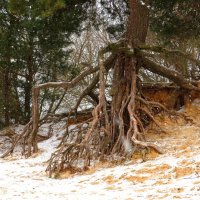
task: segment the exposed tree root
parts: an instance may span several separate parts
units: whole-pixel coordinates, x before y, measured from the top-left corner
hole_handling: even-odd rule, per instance
[[[5,136],[10,138],[11,140],[15,134],[16,134],[13,130],[9,128],[6,128],[0,131],[0,136],[4,136],[5,138]]]
[[[62,140],[59,148],[52,156],[49,162],[47,169],[49,176],[52,176],[52,173],[57,172],[64,171],[62,170],[67,169],[79,167],[79,170],[84,170],[88,168],[92,159],[93,163],[99,156],[99,160],[106,155],[111,155],[110,152],[112,152],[112,155],[116,154],[120,154],[124,156],[133,153],[133,146],[141,146],[144,148],[151,148],[155,149],[158,153],[162,153],[161,149],[154,144],[145,141],[144,128],[142,123],[135,113],[136,107],[135,101],[136,93],[136,73],[137,72],[133,71],[131,92],[127,99],[125,94],[124,96],[118,117],[119,123],[119,133],[117,137],[112,132],[113,128],[112,128],[110,123],[109,116],[106,105],[105,86],[105,69],[102,58],[101,53],[99,56],[99,64],[100,68],[99,75],[100,84],[99,95],[99,104],[94,108],[93,113],[93,119],[87,132],[83,131],[83,123],[80,127],[75,139],[69,139],[69,132],[66,132]],[[125,133],[124,122],[124,112],[128,107],[128,111],[130,120],[130,125],[127,133]],[[130,64],[132,64],[134,69],[134,61],[131,60]],[[131,144],[128,148],[126,144]],[[140,127],[141,132],[140,132],[138,127]],[[69,140],[66,141],[67,136]]]
[[[32,121],[30,121],[24,128],[22,133],[20,134],[16,134],[13,136],[12,143],[11,147],[2,155],[1,154],[1,158],[3,158],[7,156],[12,153],[13,153],[14,150],[17,144],[21,142],[20,141],[22,142],[23,146],[23,152],[25,152],[26,140],[30,131],[32,125]]]
[[[184,78],[181,74],[174,70],[167,69],[166,67],[161,66],[154,62],[144,57],[142,59],[142,65],[144,68],[149,70],[154,73],[158,74],[167,78],[171,80],[177,84],[178,85],[187,90],[195,90],[199,92],[200,92],[200,88],[199,88],[195,85],[197,85],[196,81],[195,83],[188,80]]]
[[[14,136],[11,148],[1,156],[4,157],[12,153],[16,145],[21,142],[23,145],[23,153],[27,158],[33,153],[38,151],[37,140],[37,134],[41,121],[44,122],[47,120],[49,115],[43,119],[39,120],[39,100],[40,90],[50,88],[63,88],[66,90],[75,86],[87,76],[92,74],[97,73],[92,81],[81,94],[74,107],[68,115],[68,120],[72,113],[76,113],[82,99],[89,95],[93,96],[96,100],[92,92],[99,81],[99,98],[97,104],[92,113],[93,117],[77,125],[74,130],[69,130],[69,123],[67,123],[66,131],[60,143],[56,152],[52,154],[47,169],[51,177],[54,172],[60,172],[66,169],[86,170],[90,164],[107,156],[107,158],[114,158],[114,154],[123,157],[132,155],[137,148],[152,148],[159,153],[163,153],[159,146],[145,140],[145,129],[151,120],[164,132],[166,132],[157,122],[154,117],[158,110],[162,110],[172,115],[177,114],[173,111],[171,111],[161,104],[153,101],[149,101],[145,99],[137,88],[136,81],[140,66],[153,72],[166,77],[174,82],[179,86],[187,90],[191,90],[200,91],[196,84],[185,79],[179,73],[161,66],[144,57],[142,53],[135,53],[135,50],[129,49],[124,41],[121,45],[104,63],[104,54],[108,52],[112,51],[112,47],[105,48],[99,52],[99,67],[88,69],[70,82],[61,82],[59,83],[53,82],[42,84],[33,88],[33,96],[32,119],[25,127],[22,133]],[[106,91],[106,78],[108,70],[113,67],[112,97],[111,110],[108,109]],[[52,129],[49,133],[51,136]]]
[[[9,133],[4,135],[3,134],[0,136],[9,136],[11,139],[11,146],[6,152],[1,155],[1,158],[3,158],[13,153],[14,150],[16,146],[20,144],[22,147],[22,153],[25,157],[29,156],[27,155],[28,139],[29,139],[32,128],[32,122],[31,120],[28,124],[27,123],[23,129],[22,133],[18,134],[13,131],[14,130],[9,129]],[[38,134],[37,135],[36,141],[42,141],[48,139],[52,136],[53,128],[52,130],[52,125],[50,125],[49,128],[47,135],[48,136],[45,136]],[[44,118],[40,121],[39,127],[40,126],[46,122]]]
[[[99,69],[100,67],[99,76],[100,81],[99,100],[99,104],[94,108],[93,113],[93,119],[91,123],[91,127],[88,130],[86,134],[82,137],[83,132],[82,127],[77,137],[73,143],[67,144],[63,143],[63,139],[59,150],[54,154],[53,154],[51,160],[50,158],[50,163],[47,169],[48,172],[51,177],[52,172],[56,170],[56,171],[60,171],[64,169],[74,167],[75,163],[80,162],[80,159],[82,159],[83,165],[79,168],[86,169],[90,164],[90,159],[100,155],[102,151],[106,148],[107,144],[105,144],[105,137],[110,137],[109,122],[107,110],[106,106],[105,87],[105,73],[106,71],[103,59],[103,49],[99,54]],[[105,125],[98,130],[98,124],[101,124],[101,120],[103,120]],[[101,136],[101,132],[103,130],[104,134],[105,135]],[[83,94],[85,94],[87,90],[87,87]],[[66,135],[63,137],[66,137],[67,133]],[[55,166],[59,166],[58,168]],[[100,138],[103,137],[104,139]]]

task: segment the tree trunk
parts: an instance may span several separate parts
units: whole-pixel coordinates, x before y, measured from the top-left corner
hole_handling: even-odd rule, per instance
[[[10,86],[9,69],[7,69],[5,70],[4,79],[3,93],[4,97],[4,112],[5,126],[9,126],[10,122]]]
[[[31,115],[31,98],[32,94],[33,78],[33,74],[32,57],[32,48],[31,46],[30,53],[30,54],[27,61],[27,68],[26,79],[24,91],[25,95],[24,113],[25,121],[26,123],[29,122]]]
[[[136,87],[136,81],[137,73],[139,69],[141,63],[140,58],[135,56],[129,58],[126,54],[122,55],[120,54],[119,58],[117,59],[114,67],[112,89],[112,103],[111,108],[112,124],[112,128],[113,142],[115,143],[116,139],[119,138],[119,133],[121,138],[128,134],[127,133],[130,126],[130,116],[128,110],[128,106],[129,100],[127,99],[132,99],[133,107],[134,112],[134,106]],[[145,42],[146,37],[148,29],[149,13],[146,5],[143,5],[137,0],[130,0],[129,3],[130,11],[130,15],[128,19],[128,25],[127,30],[125,34],[125,39],[124,46],[134,49],[139,45]],[[145,1],[147,5],[148,1]]]

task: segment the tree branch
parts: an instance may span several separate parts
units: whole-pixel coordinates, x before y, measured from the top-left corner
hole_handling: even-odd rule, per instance
[[[55,88],[64,88],[65,90],[69,89],[73,87],[84,78],[84,77],[94,73],[98,71],[99,69],[99,67],[94,67],[96,68],[90,68],[84,71],[78,76],[75,78],[70,82],[49,82],[42,84],[41,83],[40,85],[33,87],[38,89]]]
[[[142,57],[142,66],[146,69],[147,69],[152,72],[158,74],[167,78],[173,81],[178,85],[185,89],[189,90],[193,90],[200,91],[200,88],[196,87],[197,86],[192,85],[193,81],[192,83],[188,80],[184,78],[181,74],[174,70],[168,69],[163,66],[159,65],[156,63],[144,57]]]
[[[95,87],[99,80],[99,73],[98,73],[90,84],[91,85],[87,86],[80,96],[73,110],[76,112],[83,98],[89,94],[94,87]]]

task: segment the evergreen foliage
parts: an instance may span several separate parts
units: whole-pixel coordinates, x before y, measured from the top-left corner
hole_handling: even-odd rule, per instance
[[[36,83],[40,83],[48,81],[56,81],[59,74],[68,73],[73,75],[76,70],[72,68],[68,60],[71,51],[69,47],[72,41],[70,39],[71,35],[80,33],[84,26],[81,25],[83,21],[87,19],[87,14],[88,5],[92,2],[83,0],[71,1],[67,1],[59,0],[55,1],[47,0],[49,1],[39,0],[33,1],[19,0],[2,0],[0,4],[0,71],[2,79],[1,87],[1,96],[2,100],[1,117],[2,121],[4,121],[6,126],[13,118],[17,123],[20,114],[20,123],[29,121],[31,113],[31,89]],[[9,116],[6,123],[5,115]],[[18,102],[16,108],[14,102]],[[9,86],[5,83],[10,82]]]
[[[197,0],[172,0],[168,1],[158,0],[152,0],[151,9],[151,29],[156,32],[162,35],[169,37],[178,37],[184,39],[192,38],[196,38],[199,37],[200,33],[200,23],[199,25],[200,17],[200,2]]]

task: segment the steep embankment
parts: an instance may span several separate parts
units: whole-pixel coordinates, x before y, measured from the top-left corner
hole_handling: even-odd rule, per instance
[[[134,155],[132,160],[125,164],[120,166],[89,171],[86,175],[77,176],[66,179],[49,179],[44,172],[46,165],[46,161],[54,150],[57,143],[57,138],[64,132],[60,130],[61,125],[54,126],[54,136],[48,140],[40,143],[40,154],[27,160],[16,155],[5,159],[0,159],[0,200],[27,199],[36,199],[41,200],[50,199],[54,200],[59,199],[118,199],[184,199],[199,199],[200,193],[200,105],[200,101],[195,101],[192,106],[181,112],[187,114],[194,121],[186,123],[182,120],[170,120],[166,117],[158,118],[159,124],[168,132],[158,134],[158,128],[153,127],[146,136],[152,141],[157,141],[157,143],[165,152],[162,156],[152,151],[147,157],[147,161],[143,163],[139,155]],[[1,141],[0,146],[4,146]]]

